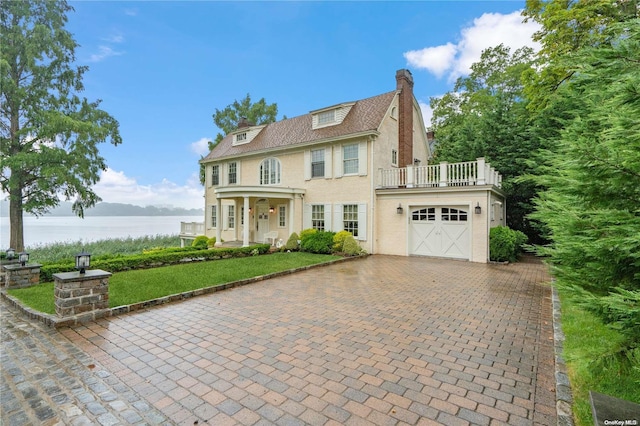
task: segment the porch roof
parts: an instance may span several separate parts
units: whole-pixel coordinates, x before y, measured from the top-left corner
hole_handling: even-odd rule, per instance
[[[297,196],[304,195],[306,191],[301,188],[281,187],[259,186],[232,186],[230,187],[223,187],[215,189],[216,198],[220,199],[237,198],[249,197],[274,198],[294,199]]]

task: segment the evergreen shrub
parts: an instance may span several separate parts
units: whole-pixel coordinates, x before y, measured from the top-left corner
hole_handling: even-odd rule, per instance
[[[300,237],[301,243],[310,236],[318,232],[317,230],[312,228],[307,228],[309,229],[305,229],[300,232]]]
[[[197,236],[192,243],[192,247],[199,248],[207,248],[208,246],[208,242],[209,238],[203,235],[199,236]]]
[[[207,240],[207,246],[208,248],[212,248],[215,247],[216,239],[216,237],[212,237]]]
[[[318,231],[314,230],[315,232],[307,234],[301,242],[301,251],[313,253],[324,254],[328,254],[332,253],[334,232],[324,231]]]
[[[358,243],[352,235],[348,235],[344,240],[342,251],[349,256],[354,256],[362,254],[362,249]]]
[[[352,233],[348,231],[344,230],[343,230],[336,233],[333,238],[333,251],[336,252],[342,252],[345,240],[348,236],[352,236]]]
[[[300,240],[300,238],[296,232],[293,232],[290,236],[285,245],[283,249],[293,251],[299,249],[298,240]]]
[[[495,261],[506,261],[515,262],[522,251],[522,247],[527,241],[527,236],[520,231],[513,230],[506,226],[499,226],[490,229],[490,260]]]

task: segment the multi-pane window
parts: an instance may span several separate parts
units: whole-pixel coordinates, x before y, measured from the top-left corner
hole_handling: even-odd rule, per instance
[[[220,170],[219,165],[213,165],[212,167],[211,182],[212,186],[220,185],[219,184],[219,172]]]
[[[443,207],[441,211],[441,217],[442,221],[467,221],[467,212],[465,211],[453,208],[447,208]]]
[[[217,226],[217,207],[216,205],[212,205],[211,208],[211,226],[212,228],[216,228]]]
[[[358,237],[358,205],[356,204],[343,205],[343,229],[347,231],[351,232],[354,237]]]
[[[272,158],[268,158],[263,161],[260,166],[260,185],[269,185],[280,184],[281,178],[281,166],[279,160]]]
[[[398,151],[394,149],[393,149],[391,154],[391,161],[393,165],[397,165],[398,163]]]
[[[416,222],[417,221],[435,221],[435,208],[431,207],[429,208],[425,208],[413,211],[412,214],[412,221]]]
[[[231,162],[228,166],[228,183],[231,184],[237,184],[237,163],[235,162]]]
[[[359,148],[358,144],[353,144],[349,145],[345,145],[343,148],[343,174],[354,174],[358,173],[358,152]]]
[[[322,112],[318,114],[318,125],[321,125],[331,123],[335,121],[335,110],[332,110],[328,111]]]
[[[325,177],[325,153],[324,149],[319,149],[317,150],[311,150],[311,177]]]
[[[244,132],[236,135],[236,141],[239,142],[246,141],[247,137],[247,133],[245,132]]]
[[[286,206],[282,205],[278,206],[278,223],[279,227],[285,227],[286,225]]]
[[[312,221],[312,228],[321,231],[325,231],[325,218],[324,205],[312,205],[311,219]]]
[[[228,210],[227,221],[228,229],[234,229],[235,227],[235,207],[234,205],[230,205],[228,206]]]

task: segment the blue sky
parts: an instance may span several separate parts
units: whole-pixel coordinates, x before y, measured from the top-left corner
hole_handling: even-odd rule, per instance
[[[70,1],[76,12],[70,13],[67,27],[80,45],[76,52],[77,64],[90,66],[84,78],[84,96],[91,100],[102,99],[102,107],[119,121],[123,143],[117,147],[103,144],[100,149],[109,167],[95,188],[104,201],[148,205],[203,206],[203,189],[198,180],[198,158],[205,153],[206,140],[214,138],[218,131],[212,120],[213,112],[250,93],[254,101],[264,97],[269,103],[278,103],[278,118],[297,116],[328,105],[365,98],[395,89],[395,70],[409,68],[414,76],[416,96],[423,106],[425,117],[429,120],[429,99],[451,90],[455,78],[467,74],[469,65],[478,59],[482,50],[502,42],[515,48],[532,44],[531,35],[536,28],[535,24],[523,24],[519,13],[525,1],[284,2],[146,1],[142,2],[98,1]]]

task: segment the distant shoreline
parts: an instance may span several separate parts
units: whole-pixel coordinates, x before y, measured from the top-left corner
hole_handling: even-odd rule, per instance
[[[154,216],[200,216],[204,217],[204,209],[189,209],[171,206],[147,206],[143,207],[130,204],[102,202],[91,208],[85,210],[84,217],[103,217]],[[25,213],[23,217],[78,217],[72,210],[72,202],[63,202],[48,213],[38,216]],[[9,217],[9,202],[3,199],[0,203],[0,217]]]

